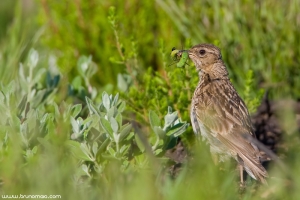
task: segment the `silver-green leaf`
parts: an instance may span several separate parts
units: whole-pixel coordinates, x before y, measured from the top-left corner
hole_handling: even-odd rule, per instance
[[[158,116],[155,112],[151,110],[149,113],[149,118],[150,124],[153,130],[154,130],[154,127],[157,126],[157,127],[161,126],[161,124],[160,120]]]

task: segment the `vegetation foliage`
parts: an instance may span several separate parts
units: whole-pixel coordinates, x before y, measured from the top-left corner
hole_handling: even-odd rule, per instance
[[[2,4],[8,8],[13,8],[14,16],[4,15],[11,20],[0,20],[2,29],[0,33],[0,110],[0,191],[1,195],[30,194],[59,194],[64,199],[260,199],[298,198],[299,180],[293,178],[299,174],[299,139],[293,111],[282,112],[282,126],[287,134],[284,138],[288,154],[283,158],[289,170],[285,171],[275,165],[270,167],[269,185],[261,185],[248,178],[246,191],[240,191],[237,174],[232,163],[214,165],[207,147],[203,142],[196,143],[189,122],[189,112],[190,100],[198,80],[198,75],[192,63],[188,60],[184,68],[178,68],[170,55],[172,47],[187,48],[199,43],[214,43],[220,47],[232,81],[246,103],[251,113],[255,112],[266,90],[273,99],[289,98],[300,99],[300,81],[299,73],[300,41],[299,1],[293,0],[288,2],[260,1],[202,1],[198,2],[179,0],[156,1],[116,0],[108,2],[99,0],[87,1],[43,1],[34,2],[32,8],[23,2]],[[166,152],[176,146],[180,138],[189,154],[175,178],[168,173],[170,166],[180,164],[166,156]]]

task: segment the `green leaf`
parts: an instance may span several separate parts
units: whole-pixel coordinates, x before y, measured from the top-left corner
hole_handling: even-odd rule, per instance
[[[109,95],[105,92],[103,92],[102,97],[102,102],[107,111],[110,109],[110,100]]]
[[[27,95],[24,95],[18,106],[18,109],[21,114],[24,110],[25,108],[25,107],[27,104]],[[1,102],[1,98],[0,96],[0,100]],[[0,91],[1,95],[0,93],[1,96],[2,94]],[[24,113],[25,115],[27,114],[25,113]]]
[[[37,83],[45,73],[46,71],[46,69],[42,68],[41,69],[40,68],[36,74],[35,72],[35,74],[32,81],[31,80],[32,85],[33,83]]]
[[[105,131],[105,132],[109,134],[111,138],[115,138],[113,136],[113,130],[109,122],[110,121],[107,121],[104,117],[100,117],[100,123],[102,127]]]
[[[36,147],[35,145],[32,150],[33,154],[36,154],[38,149],[37,145]]]
[[[123,92],[126,92],[128,88],[128,85],[122,74],[118,74],[117,79],[117,85],[119,90]]]
[[[92,149],[94,155],[97,155],[98,149],[98,143],[97,142],[93,142]]]
[[[167,137],[168,136],[174,135],[172,136],[177,137],[180,135],[185,132],[189,124],[187,123],[179,123],[177,124],[170,129],[167,133]]]
[[[165,122],[164,129],[165,130],[175,122],[178,118],[178,116],[177,111],[176,111],[172,113],[170,113],[171,110],[169,106],[168,112],[169,111],[167,115],[166,114],[164,118]]]
[[[122,154],[126,153],[126,152],[129,148],[130,145],[123,145],[120,149],[120,153]]]
[[[122,117],[121,113],[118,113],[115,118],[117,120],[119,127],[123,127],[122,126]],[[121,128],[121,129],[122,129],[123,128]]]
[[[88,67],[87,72],[86,70],[85,76],[88,78],[92,77],[98,70],[97,66],[94,62],[90,61]],[[92,60],[91,56],[90,57]]]
[[[149,113],[149,118],[150,124],[153,130],[154,130],[154,127],[157,126],[157,127],[161,126],[161,124],[160,120],[158,116],[155,112],[151,110]]]
[[[137,134],[135,134],[135,140],[137,145],[141,152],[144,152],[145,151],[145,147],[141,140]]]
[[[116,152],[113,148],[109,146],[108,148],[108,152],[113,156],[115,157],[116,156]]]
[[[16,84],[15,82],[17,81],[13,80],[9,83],[9,84],[2,88],[1,88],[0,92],[1,91],[7,99],[8,101],[10,97],[10,94],[14,94],[14,93],[16,89]]]
[[[82,78],[80,76],[76,76],[72,81],[71,85],[77,90],[79,90],[79,89],[82,85]]]
[[[90,177],[89,170],[87,165],[83,164],[81,167],[82,169],[85,173],[87,175]]]
[[[119,94],[117,93],[114,98],[113,103],[112,101],[112,106],[116,106],[119,99]]]
[[[44,96],[47,91],[46,89],[42,89],[44,90],[39,90],[35,95],[33,99],[32,98],[31,103],[32,107],[37,107],[41,102]]]
[[[52,86],[52,87],[56,87],[58,84],[60,80],[60,75],[55,75],[53,79]]]
[[[130,123],[123,125],[120,130],[120,136],[119,140],[122,141],[126,136],[127,138],[127,136],[130,132],[132,128],[132,124],[128,124]]]
[[[115,116],[116,111],[117,111],[115,107],[111,107],[107,112],[107,117],[110,118]]]
[[[79,143],[75,141],[69,140],[65,142],[67,143],[66,144],[69,148],[74,157],[77,157],[75,158],[87,161],[95,161],[89,156],[89,152],[86,151],[86,148],[82,147],[83,146]]]
[[[171,137],[168,139],[170,139],[165,148],[165,150],[171,149],[175,147],[177,144],[178,137],[169,136]]]
[[[89,131],[87,137],[89,138],[86,140],[90,141],[94,141],[98,139],[101,134],[100,131],[100,130],[97,126],[97,129],[93,127],[91,127]]]
[[[54,111],[55,117],[59,118],[60,114],[61,116],[60,111],[58,105],[55,103],[52,104],[54,108]]]
[[[80,126],[77,122],[73,117],[70,117],[72,128],[72,129],[75,134],[78,134],[80,131]]]
[[[155,134],[160,138],[163,139],[164,138],[166,134],[164,130],[162,129],[160,128],[162,127],[159,127],[155,126],[153,130],[154,130]]]
[[[86,72],[89,66],[89,64],[91,61],[91,57],[84,56],[80,56],[80,57],[77,62],[77,68],[81,76],[85,77],[86,76]]]
[[[122,103],[121,101],[117,107],[118,111],[121,113],[124,111],[126,104],[123,100]]]
[[[31,69],[35,68],[39,59],[39,55],[37,51],[34,49],[30,49],[28,58],[29,58],[28,64],[30,68],[33,68]]]
[[[132,137],[135,135],[134,132],[130,132],[126,138],[124,139],[127,141],[131,141]]]
[[[76,116],[77,118],[77,115],[81,112],[82,108],[82,104],[76,104],[78,105],[73,105],[71,108],[71,113],[72,111],[71,116],[75,118]]]
[[[163,150],[161,149],[156,149],[154,152],[155,156],[156,155],[160,154]]]
[[[108,138],[105,139],[105,140],[100,146],[98,150],[97,156],[100,152],[101,153],[104,152],[106,148],[109,144],[110,143],[110,139]]]
[[[112,63],[122,65],[124,65],[124,61],[118,60],[118,58],[113,57],[109,57],[109,61]]]
[[[119,128],[117,121],[112,117],[110,118],[110,122],[113,132],[116,133],[117,133]]]
[[[27,82],[26,77],[25,79],[24,67],[22,63],[20,63],[19,66],[19,76],[21,80],[24,84]]]
[[[80,143],[80,147],[83,153],[88,157],[89,157],[90,161],[95,161],[95,160],[92,155],[90,151],[89,145],[88,147],[86,143]]]
[[[100,116],[99,112],[97,108],[93,103],[91,99],[89,99],[86,95],[85,99],[86,97],[86,101],[91,115],[92,114],[98,114],[96,115]]]

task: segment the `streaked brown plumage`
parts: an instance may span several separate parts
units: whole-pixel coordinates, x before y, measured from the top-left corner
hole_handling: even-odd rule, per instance
[[[253,132],[249,114],[245,104],[236,91],[229,79],[227,70],[222,58],[220,50],[212,44],[200,44],[191,48],[188,52],[189,57],[194,63],[199,73],[200,80],[192,98],[191,113],[191,119],[194,132],[197,134],[201,133],[202,137],[207,140],[210,145],[210,149],[212,153],[218,155],[219,161],[223,161],[231,157],[235,158],[251,177],[265,183],[265,179],[267,176],[267,172],[260,162],[260,153],[257,147],[243,136],[245,133],[255,137]],[[243,182],[242,175],[241,182]]]

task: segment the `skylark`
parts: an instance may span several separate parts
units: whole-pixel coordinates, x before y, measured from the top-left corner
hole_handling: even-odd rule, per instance
[[[212,154],[217,156],[219,161],[224,161],[231,157],[235,158],[240,166],[241,180],[243,184],[243,168],[253,178],[262,182],[266,183],[267,172],[262,165],[260,160],[261,156],[257,146],[244,136],[250,136],[255,138],[252,127],[248,110],[245,104],[233,86],[229,79],[227,70],[222,58],[221,52],[216,46],[209,44],[200,44],[193,47],[189,50],[183,50],[178,52],[177,56],[181,56],[183,52],[188,52],[188,56],[194,63],[199,73],[200,80],[194,92],[191,105],[191,110],[190,114],[193,130],[197,134],[201,134],[203,138],[207,140],[210,145],[210,150]]]

